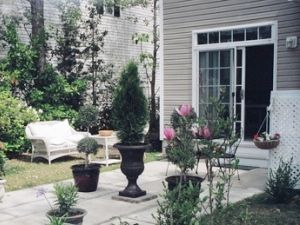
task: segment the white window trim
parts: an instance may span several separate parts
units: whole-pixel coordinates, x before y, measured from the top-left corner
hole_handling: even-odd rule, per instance
[[[239,47],[256,46],[269,44],[273,44],[274,48],[273,69],[273,91],[277,89],[277,62],[278,36],[278,21],[270,21],[268,22],[246,24],[224,27],[220,27],[208,29],[193,30],[192,33],[192,105],[197,113],[199,111],[198,107],[199,99],[199,82],[198,75],[199,60],[198,58],[199,56],[198,51],[210,51],[228,49],[233,49]],[[248,41],[234,42],[229,42],[213,44],[199,45],[197,43],[197,34],[200,33],[208,32],[221,31],[233,29],[240,29],[252,27],[266,26],[267,25],[272,25],[272,33],[270,39],[261,39]]]

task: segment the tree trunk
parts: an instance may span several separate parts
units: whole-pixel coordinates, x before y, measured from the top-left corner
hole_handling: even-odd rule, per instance
[[[158,0],[154,0],[153,3],[153,61],[151,78],[150,85],[151,96],[150,103],[150,116],[149,129],[149,133],[153,133],[158,132],[158,127],[156,121],[156,95],[155,91],[156,77],[157,59],[158,43],[157,24],[157,6]]]
[[[46,37],[44,23],[44,0],[29,0],[31,7],[31,22],[32,28],[31,37],[31,41],[33,48],[37,51],[37,55],[36,64],[38,74],[42,73],[44,71],[46,60]]]

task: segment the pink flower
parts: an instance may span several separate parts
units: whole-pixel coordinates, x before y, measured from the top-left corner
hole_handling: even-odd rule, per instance
[[[189,115],[192,111],[192,106],[188,104],[181,104],[183,105],[179,106],[179,108],[176,108],[177,113],[182,116],[185,117]]]
[[[205,126],[202,130],[202,134],[205,139],[210,139],[212,134],[211,133],[210,128],[209,130],[208,126]]]
[[[202,136],[202,128],[200,127],[193,127],[191,128],[192,134],[193,136],[198,138]]]
[[[259,134],[257,132],[253,137],[254,140],[258,140],[259,136]]]
[[[175,130],[172,128],[168,128],[168,127],[164,129],[164,135],[165,139],[170,141],[174,139],[176,135]]]
[[[275,133],[274,136],[275,139],[278,140],[280,139],[280,134],[279,133]]]

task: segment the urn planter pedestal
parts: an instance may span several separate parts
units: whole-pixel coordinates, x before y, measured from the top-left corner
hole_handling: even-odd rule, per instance
[[[131,145],[115,144],[114,147],[116,147],[119,151],[122,157],[121,168],[122,173],[125,175],[128,181],[128,184],[124,190],[119,192],[119,195],[122,196],[131,198],[135,198],[146,195],[146,191],[140,189],[140,188],[137,184],[137,180],[139,175],[144,171],[144,154],[145,150],[149,148],[151,146],[149,144]]]

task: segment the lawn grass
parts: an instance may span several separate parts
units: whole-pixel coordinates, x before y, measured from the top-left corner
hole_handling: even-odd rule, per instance
[[[16,159],[9,160],[6,164],[6,174],[5,178],[7,181],[5,188],[7,192],[22,189],[44,184],[56,182],[72,178],[72,172],[70,168],[72,165],[83,162],[83,159],[79,157],[63,157],[53,161],[51,165],[48,165],[48,162],[44,160],[40,161],[30,162],[30,156],[24,155]],[[146,153],[145,163],[159,159],[159,153]],[[119,168],[120,166],[119,164],[115,164],[108,167],[104,166],[101,167],[100,173],[113,170]]]
[[[234,204],[222,210],[215,211],[213,214],[213,221],[211,224],[209,221],[209,216],[204,217],[201,224],[220,225],[300,225],[300,195],[296,196],[290,203],[286,204],[280,204],[276,203],[269,199],[267,194],[263,193],[264,194],[257,195]]]

